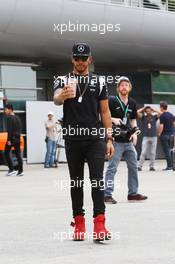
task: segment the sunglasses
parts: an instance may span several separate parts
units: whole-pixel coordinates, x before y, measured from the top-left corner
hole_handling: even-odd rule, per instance
[[[79,61],[80,60],[85,62],[85,60],[86,62],[89,57],[87,56],[75,56],[72,58],[76,61]]]

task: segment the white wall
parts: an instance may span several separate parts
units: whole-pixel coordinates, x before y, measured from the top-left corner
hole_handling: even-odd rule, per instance
[[[27,139],[27,162],[30,163],[40,163],[44,162],[44,161],[46,150],[45,138],[46,132],[45,128],[44,123],[47,119],[47,114],[49,111],[53,111],[54,115],[55,121],[63,116],[62,111],[62,106],[56,106],[53,102],[37,101],[27,101],[26,104],[26,109]],[[59,161],[66,161],[66,159],[64,149],[61,149],[60,157]]]
[[[56,120],[62,117],[63,115],[62,110],[62,106],[56,106],[53,102],[37,101],[27,101],[26,104],[26,110],[27,138],[27,162],[30,163],[40,163],[44,162],[45,155],[46,151],[45,136],[46,132],[45,130],[44,123],[47,119],[47,114],[49,111],[53,111]],[[59,161],[66,161],[65,153],[64,149],[61,149],[60,157]],[[168,111],[172,112],[175,116],[175,106],[173,105],[169,105],[168,107]],[[158,110],[159,110],[159,105],[157,104],[149,104],[149,105]],[[145,106],[147,105],[146,103]]]

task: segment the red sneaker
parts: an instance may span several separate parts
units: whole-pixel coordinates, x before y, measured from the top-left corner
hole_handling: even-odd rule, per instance
[[[74,227],[74,231],[73,238],[74,241],[83,241],[85,238],[85,231],[86,233],[85,226],[85,219],[83,215],[78,215],[74,217],[74,221],[76,222],[71,222],[71,226]]]
[[[99,214],[98,216],[94,218],[94,225],[93,240],[96,241],[100,241],[109,240],[111,239],[111,235],[109,231],[106,229],[105,224],[105,216],[103,214]]]

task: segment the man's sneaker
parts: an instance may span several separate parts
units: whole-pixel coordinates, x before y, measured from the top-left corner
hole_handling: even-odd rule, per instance
[[[138,171],[142,171],[142,168],[140,167],[138,167]]]
[[[150,167],[150,171],[156,171],[154,167]]]
[[[105,224],[105,216],[102,214],[97,215],[94,219],[94,223],[93,240],[95,241],[99,241],[110,240],[111,238],[111,233],[106,229]]]
[[[24,173],[19,171],[18,172],[16,175],[17,176],[24,176]]]
[[[74,217],[74,222],[71,222],[71,226],[74,227],[73,240],[76,241],[83,241],[85,238],[86,229],[85,226],[85,219],[83,215],[78,215]]]
[[[56,166],[57,165],[53,164],[48,167],[52,168],[56,168]]]
[[[10,176],[16,174],[18,172],[14,170],[9,170],[7,174],[6,175],[6,176]]]
[[[137,194],[133,195],[128,195],[128,200],[139,201],[145,200],[149,198],[148,197],[141,194]]]
[[[104,202],[110,204],[115,204],[118,202],[111,196],[107,196],[104,198]]]
[[[163,169],[163,171],[172,170],[174,168],[170,167],[165,167],[167,168]]]

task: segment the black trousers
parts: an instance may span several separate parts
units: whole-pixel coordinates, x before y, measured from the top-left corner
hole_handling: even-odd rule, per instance
[[[160,139],[162,144],[163,152],[164,152],[167,163],[167,167],[172,167],[172,163],[170,149],[170,140],[171,136],[169,135],[161,135]]]
[[[106,148],[106,144],[104,140],[89,140],[81,141],[75,140],[70,141],[66,140],[65,143],[66,155],[68,163],[69,170],[71,182],[71,197],[72,201],[73,217],[80,215],[84,215],[85,211],[83,208],[84,193],[83,188],[84,182],[84,165],[86,159],[89,169],[89,173],[91,184],[91,194],[93,202],[93,216],[95,217],[99,214],[104,214],[105,210],[104,197],[104,187],[103,176],[104,164]]]
[[[10,145],[6,145],[8,144],[6,142],[5,151],[5,156],[9,170],[12,171],[14,168],[13,163],[11,159],[10,152],[12,147],[14,147],[14,150],[18,163],[17,169],[15,166],[15,170],[16,169],[20,172],[24,171],[23,170],[23,162],[21,157],[20,142],[20,138],[16,140]]]

